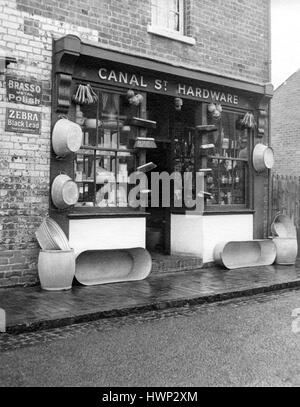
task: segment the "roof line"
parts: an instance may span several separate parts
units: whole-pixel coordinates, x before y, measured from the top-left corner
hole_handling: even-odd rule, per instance
[[[275,92],[281,87],[295,75],[300,72],[300,68],[299,68],[294,72],[286,79],[276,88],[274,89],[274,93]]]

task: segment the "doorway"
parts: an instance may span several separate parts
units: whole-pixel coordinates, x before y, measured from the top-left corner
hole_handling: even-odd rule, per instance
[[[156,251],[168,254],[170,253],[170,207],[162,207],[162,187],[160,184],[159,197],[159,207],[152,207],[150,203],[148,210],[149,215],[146,223],[146,238],[147,248],[151,251]],[[146,155],[147,162],[154,162],[157,166],[153,171],[160,173],[165,172],[170,172],[170,143],[164,142],[156,141],[157,149],[149,150]],[[150,190],[152,189],[151,180],[151,171],[148,174],[148,183]],[[150,200],[151,202],[151,195]]]
[[[148,132],[148,136],[154,138],[158,148],[146,150],[146,162],[153,162],[157,166],[153,171],[160,173],[165,172],[171,174],[178,166],[176,159],[175,148],[179,141],[180,137],[184,140],[186,139],[181,135],[192,134],[194,127],[197,122],[202,123],[202,104],[194,101],[185,99],[181,104],[180,110],[175,107],[175,98],[163,95],[151,94],[147,94],[147,118],[157,122],[156,128]],[[160,188],[159,201],[159,206],[153,209],[150,204],[147,210],[149,214],[146,224],[146,245],[149,250],[170,254],[171,248],[171,238],[170,234],[171,224],[171,207],[163,207],[162,202],[162,188]],[[192,159],[191,151],[186,154],[184,169],[189,164]],[[151,191],[151,171],[148,174],[148,185]],[[170,187],[171,196],[170,199],[172,206],[172,181]],[[151,201],[151,195],[148,200]]]
[[[172,110],[174,103],[174,99],[170,97],[153,94],[148,94],[147,103],[147,116],[149,120],[156,121],[158,127],[148,132],[148,136],[154,138],[158,148],[146,150],[146,162],[152,162],[157,166],[154,170],[148,173],[148,186],[151,191],[151,176],[152,172],[156,172],[160,174],[163,172],[172,173],[171,142],[171,134],[170,130],[173,119]],[[151,196],[149,196],[149,206],[147,210],[149,214],[146,223],[146,246],[149,251],[170,254],[170,225],[171,211],[170,207],[163,207],[162,202],[162,188],[160,184],[159,197],[159,207],[151,207]]]

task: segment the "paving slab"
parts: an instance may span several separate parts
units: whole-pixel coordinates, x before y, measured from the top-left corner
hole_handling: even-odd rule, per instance
[[[146,279],[142,281],[117,283],[94,286],[84,286],[74,285],[71,290],[54,292],[42,290],[39,286],[6,288],[0,289],[0,308],[5,314],[6,326],[0,330],[13,334],[51,328],[105,318],[141,313],[152,310],[163,309],[170,307],[179,307],[189,304],[198,304],[225,300],[232,298],[257,294],[269,291],[300,287],[300,259],[292,266],[281,266],[277,265],[226,270],[220,267],[201,268],[196,270],[182,271],[171,274],[152,274]]]

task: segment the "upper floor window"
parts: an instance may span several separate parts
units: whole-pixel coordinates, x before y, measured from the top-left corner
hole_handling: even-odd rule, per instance
[[[152,25],[160,27],[168,30],[173,31],[184,34],[184,0],[151,0]]]

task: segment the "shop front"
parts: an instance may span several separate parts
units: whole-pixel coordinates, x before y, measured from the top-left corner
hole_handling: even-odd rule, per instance
[[[257,143],[268,143],[268,104],[272,94],[269,87],[215,75],[108,50],[83,42],[77,37],[69,35],[56,41],[54,47],[52,134],[59,120],[66,119],[80,126],[82,133],[82,144],[69,153],[61,154],[51,150],[51,186],[62,175],[69,177],[78,192],[75,203],[60,205],[52,189],[50,214],[62,227],[75,251],[124,249],[140,247],[168,254],[182,254],[200,257],[206,263],[213,261],[213,249],[219,241],[246,240],[264,237],[265,202],[263,198],[269,171],[256,171],[253,165],[253,149]],[[205,206],[200,210],[185,197],[186,173],[191,175],[190,197],[193,202],[201,195]],[[182,189],[178,190],[174,179],[177,175],[182,178]],[[137,172],[145,175],[142,186],[136,179]],[[196,178],[201,173],[201,191],[197,187]],[[154,172],[160,177],[157,182]]]

